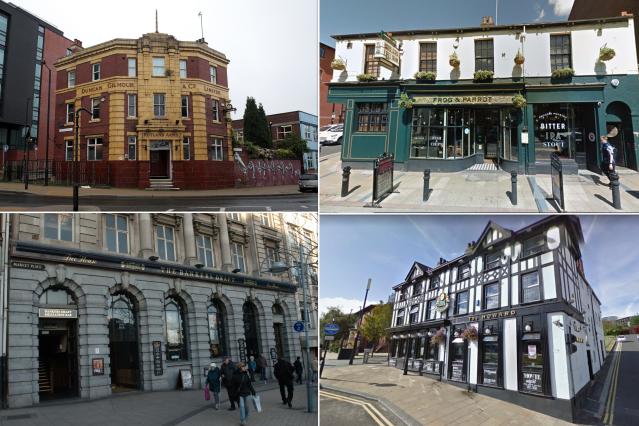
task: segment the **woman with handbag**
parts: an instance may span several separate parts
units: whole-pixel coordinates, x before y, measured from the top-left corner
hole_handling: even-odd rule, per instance
[[[248,371],[248,366],[244,363],[241,362],[237,364],[237,369],[233,376],[232,384],[236,395],[239,400],[240,421],[241,426],[245,426],[249,415],[249,397],[251,396],[255,398],[256,394],[254,389]]]
[[[219,408],[219,394],[221,390],[221,386],[220,382],[221,376],[221,372],[216,363],[212,362],[208,371],[205,386],[206,384],[208,390],[213,393],[215,403],[214,407],[217,411]]]

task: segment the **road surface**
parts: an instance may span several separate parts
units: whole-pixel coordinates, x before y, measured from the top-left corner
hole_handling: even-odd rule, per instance
[[[613,371],[613,375],[611,388],[609,398],[609,403],[604,414],[604,423],[614,425],[622,426],[639,425],[639,399],[637,390],[639,382],[639,342],[636,335],[627,335],[627,342],[617,342],[617,350],[619,350],[619,359],[612,365]]]

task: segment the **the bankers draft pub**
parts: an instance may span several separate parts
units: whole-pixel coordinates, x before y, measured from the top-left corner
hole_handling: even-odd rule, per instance
[[[392,318],[389,365],[424,376],[443,380],[567,420],[573,420],[574,408],[584,396],[587,386],[602,365],[605,357],[599,300],[585,278],[580,249],[583,239],[579,219],[571,216],[556,216],[543,219],[519,231],[506,229],[493,222],[488,223],[479,239],[470,243],[462,255],[452,260],[441,259],[433,268],[415,261],[403,283],[395,285],[394,308]]]

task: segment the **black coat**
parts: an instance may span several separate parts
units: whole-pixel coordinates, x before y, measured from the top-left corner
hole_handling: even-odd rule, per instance
[[[224,385],[228,388],[232,381],[233,377],[234,374],[236,370],[234,365],[231,361],[227,364],[222,364],[221,367],[221,371],[222,381]]]
[[[274,374],[277,379],[279,384],[284,384],[292,382],[294,377],[293,375],[294,369],[292,365],[288,361],[284,360],[279,360],[274,367]]]
[[[234,395],[239,396],[245,397],[249,395],[255,395],[255,391],[252,385],[250,375],[249,377],[248,372],[238,370],[233,374],[232,381],[232,387]]]
[[[303,371],[303,367],[301,362],[299,361],[301,360],[296,360],[294,363],[294,367],[296,372],[298,375],[302,373]]]

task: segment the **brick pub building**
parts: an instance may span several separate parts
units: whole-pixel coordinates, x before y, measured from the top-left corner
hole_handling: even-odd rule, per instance
[[[229,62],[225,55],[209,47],[206,42],[179,41],[169,34],[148,33],[137,39],[115,39],[80,51],[57,62],[56,122],[57,126],[55,157],[59,166],[57,176],[64,179],[74,155],[74,113],[81,107],[91,112],[80,112],[80,158],[83,183],[108,185],[114,187],[208,189],[234,186],[234,166],[230,133],[230,124],[227,120],[228,98],[227,67]]]
[[[344,123],[344,109],[342,104],[329,103],[328,99],[328,86],[333,77],[333,71],[331,64],[335,56],[335,48],[320,42],[319,55],[320,53],[320,126],[340,123]]]

